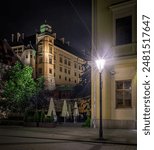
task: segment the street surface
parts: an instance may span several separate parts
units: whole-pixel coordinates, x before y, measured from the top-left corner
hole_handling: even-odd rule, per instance
[[[136,142],[136,131],[114,130],[106,130],[104,134],[105,137],[107,142],[103,142],[97,139],[98,135],[98,133],[97,129],[88,128],[74,127],[67,127],[45,128],[40,128],[20,127],[0,126],[0,150],[135,150],[137,149]],[[120,135],[116,136],[118,132],[119,134]]]

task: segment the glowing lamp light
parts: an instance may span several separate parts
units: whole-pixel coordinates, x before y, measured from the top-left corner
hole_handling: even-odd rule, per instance
[[[100,73],[103,71],[105,63],[105,59],[101,58],[101,59],[96,60],[96,64],[98,69]]]

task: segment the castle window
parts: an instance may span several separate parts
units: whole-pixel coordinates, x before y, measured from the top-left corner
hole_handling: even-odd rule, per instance
[[[52,74],[52,70],[53,69],[49,68],[49,73]]]
[[[68,70],[68,74],[70,74],[70,70]]]
[[[39,45],[38,48],[38,52],[41,53],[42,51],[42,45]]]
[[[125,80],[121,81],[116,81],[116,90],[115,88],[116,92],[115,90],[116,96],[116,108],[127,108],[131,107],[132,101],[132,95],[131,84],[131,80]]]
[[[64,64],[68,65],[67,64],[67,59],[65,59],[64,62]]]
[[[52,64],[52,59],[53,58],[49,57],[49,64]]]
[[[49,46],[49,53],[52,54],[52,46]]]
[[[60,57],[60,63],[62,63],[62,57]]]
[[[62,72],[62,67],[60,67],[60,72]]]
[[[39,63],[42,63],[42,57],[39,57]]]

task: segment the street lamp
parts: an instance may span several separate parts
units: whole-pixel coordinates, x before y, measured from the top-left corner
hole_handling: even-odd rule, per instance
[[[99,80],[100,94],[100,119],[99,134],[99,138],[102,139],[103,139],[103,134],[102,119],[102,73],[104,68],[105,62],[106,61],[102,58],[97,60],[96,59],[96,64],[99,71]]]

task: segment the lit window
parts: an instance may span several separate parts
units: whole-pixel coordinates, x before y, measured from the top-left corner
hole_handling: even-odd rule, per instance
[[[116,81],[116,108],[126,108],[131,107],[132,101],[131,94],[132,96],[131,84],[131,80],[125,80],[121,81]]]

